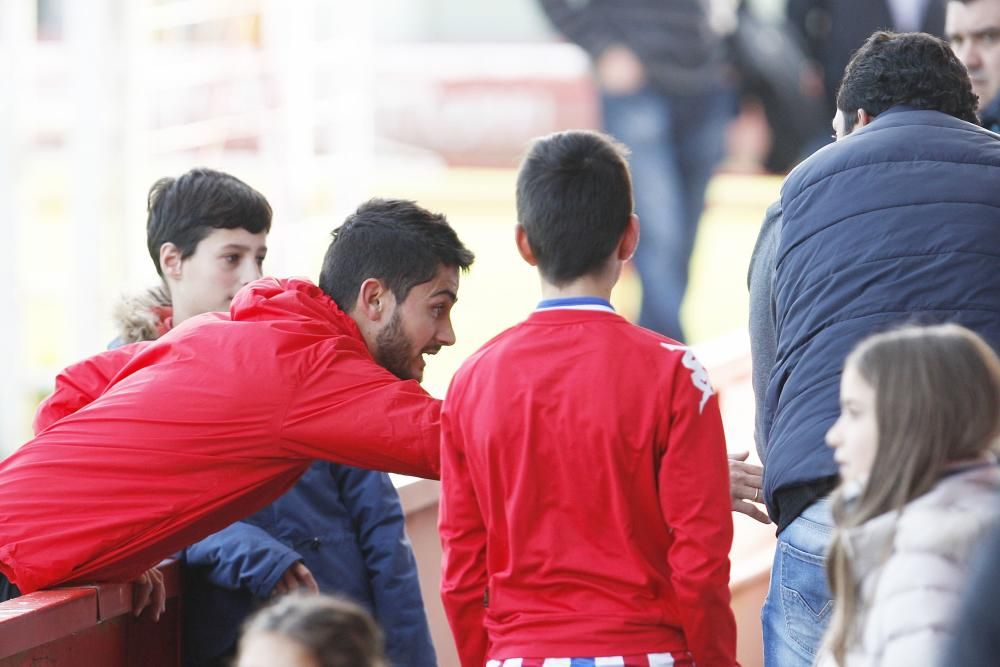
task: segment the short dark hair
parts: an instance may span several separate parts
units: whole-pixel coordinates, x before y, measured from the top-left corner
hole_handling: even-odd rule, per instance
[[[521,165],[516,188],[518,222],[524,229],[542,276],[553,284],[562,285],[600,269],[608,259],[623,234],[633,210],[631,178],[626,158],[628,150],[609,136],[597,132],[573,130],[549,135],[535,141]]]
[[[855,114],[861,108],[874,117],[896,105],[907,105],[917,109],[939,111],[978,125],[976,113],[978,98],[973,92],[967,70],[945,41],[926,33],[896,33],[885,31],[875,31],[852,57],[847,66],[837,96],[837,106],[844,116],[847,131],[851,132],[856,121]]]
[[[148,193],[147,246],[157,272],[163,276],[160,261],[160,248],[165,243],[173,243],[180,250],[182,260],[194,254],[199,243],[214,229],[233,229],[242,228],[254,234],[271,231],[272,209],[263,195],[234,176],[207,168],[195,168],[177,178],[165,177],[155,182]]]
[[[354,308],[361,284],[370,277],[384,282],[399,302],[404,302],[412,287],[431,280],[442,266],[467,270],[474,261],[474,254],[463,245],[443,214],[432,213],[412,201],[376,198],[365,202],[332,233],[333,239],[324,258],[319,284],[322,290],[335,301],[340,309],[347,312]]]
[[[280,597],[275,603],[261,609],[246,622],[243,637],[266,633],[278,635],[295,641],[307,650],[321,667],[385,667],[387,663],[384,656],[382,633],[368,612],[354,603],[334,596],[294,593]]]

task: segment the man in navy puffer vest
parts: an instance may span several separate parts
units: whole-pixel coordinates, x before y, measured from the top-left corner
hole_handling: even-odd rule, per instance
[[[909,322],[957,322],[978,332],[1000,351],[1000,139],[977,125],[976,102],[967,73],[945,42],[922,33],[896,34],[877,31],[848,63],[838,95],[834,127],[838,141],[818,151],[787,176],[779,200],[768,212],[750,266],[751,332],[757,412],[756,438],[764,469],[765,501],[780,533],[769,594],[762,613],[766,667],[811,664],[832,607],[823,562],[831,525],[827,496],[837,482],[837,467],[823,437],[837,417],[840,372],[847,353],[865,336]]]

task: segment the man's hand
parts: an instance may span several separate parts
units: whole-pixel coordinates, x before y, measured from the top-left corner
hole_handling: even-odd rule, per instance
[[[619,44],[615,44],[608,47],[599,55],[595,63],[596,75],[601,86],[606,92],[616,95],[623,95],[638,92],[646,82],[645,70],[637,55],[629,48]]]
[[[150,607],[153,621],[157,621],[165,610],[166,596],[163,574],[158,569],[154,567],[144,573],[133,582],[133,601],[132,612],[135,617],[139,616],[148,605]]]
[[[281,578],[275,585],[270,594],[271,597],[284,594],[301,589],[307,592],[314,593],[319,593],[318,585],[309,569],[301,562],[296,562],[285,571]]]
[[[761,523],[767,524],[771,523],[769,516],[754,504],[763,502],[762,489],[762,479],[763,467],[745,462],[749,455],[748,451],[729,454],[729,462],[730,486],[733,511],[742,513]]]

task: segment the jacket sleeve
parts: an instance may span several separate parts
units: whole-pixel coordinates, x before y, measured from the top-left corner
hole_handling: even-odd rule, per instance
[[[317,355],[306,360],[307,369],[298,386],[291,390],[281,428],[282,445],[286,449],[306,458],[321,459],[356,467],[436,479],[440,477],[440,401],[432,397],[415,381],[402,381],[375,363],[361,343],[331,341],[324,349],[313,351]]]
[[[717,396],[711,388],[706,371],[689,350],[685,350],[682,363],[677,364],[673,379],[673,392],[666,446],[660,463],[659,484],[662,514],[674,538],[667,555],[671,573],[671,580],[682,616],[682,625],[689,649],[697,665],[730,666],[735,664],[736,637],[735,620],[730,608],[729,559],[733,533],[725,441]]]
[[[385,632],[388,656],[396,664],[404,664],[414,667],[435,667],[437,663],[421,593],[416,563],[410,542],[406,534],[404,518],[398,495],[388,474],[344,466],[332,465],[332,473],[353,523],[365,561],[373,598],[376,619]]]
[[[765,461],[770,418],[765,412],[765,397],[770,375],[776,361],[776,324],[773,287],[776,254],[782,223],[782,212],[780,199],[768,208],[751,257],[748,273],[750,342],[752,362],[752,385],[755,397],[755,425],[754,434],[756,449],[761,460]]]
[[[443,415],[442,438],[442,486],[439,511],[439,531],[443,551],[441,597],[452,630],[461,664],[465,667],[480,667],[486,663],[489,642],[485,624],[485,608],[488,603],[486,556],[486,530],[476,497],[464,451],[464,445],[457,419],[452,411],[453,384]]]
[[[230,590],[246,589],[259,599],[267,599],[274,587],[288,568],[303,558],[295,551],[288,547],[261,528],[246,522],[236,522],[222,530],[190,546],[184,551],[183,558],[187,565],[197,568],[213,585]]]
[[[596,57],[607,47],[613,43],[623,41],[623,37],[613,33],[610,28],[612,24],[607,18],[604,11],[599,7],[595,8],[591,3],[572,2],[572,0],[541,0],[542,9],[557,30],[570,40],[588,52],[592,57]]]
[[[92,402],[104,392],[118,373],[144,344],[137,343],[104,352],[67,367],[56,376],[54,392],[40,404],[36,412],[33,424],[33,430],[36,435],[64,417],[74,413]]]

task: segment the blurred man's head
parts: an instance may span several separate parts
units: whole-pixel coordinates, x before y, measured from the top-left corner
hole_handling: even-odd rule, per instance
[[[947,6],[945,33],[955,53],[968,70],[974,91],[979,97],[980,108],[985,108],[1000,95],[1000,0],[951,0]]]
[[[543,137],[533,144],[520,168],[517,183],[518,244],[525,259],[537,266],[544,280],[556,286],[563,286],[585,276],[605,271],[628,227],[638,229],[633,212],[631,177],[626,159],[627,149],[606,135],[590,131],[566,131]]]
[[[169,291],[175,325],[192,316],[211,311],[227,311],[233,297],[242,286],[261,276],[262,264],[267,251],[266,238],[271,226],[272,210],[264,196],[232,175],[199,167],[177,178],[162,178],[153,185],[148,196],[147,243],[150,256]]]
[[[939,111],[969,122],[978,123],[976,112],[977,101],[966,70],[945,41],[924,33],[895,33],[879,31],[871,36],[853,56],[846,68],[837,97],[837,113],[834,119],[834,127],[838,140],[890,108],[903,105],[916,109]]]
[[[374,199],[359,207],[334,233],[320,274],[320,288],[357,322],[368,347],[377,362],[401,379],[422,380],[425,363],[422,357],[456,341],[449,314],[457,299],[460,272],[470,267],[475,257],[461,242],[443,215],[431,213],[410,201]]]

